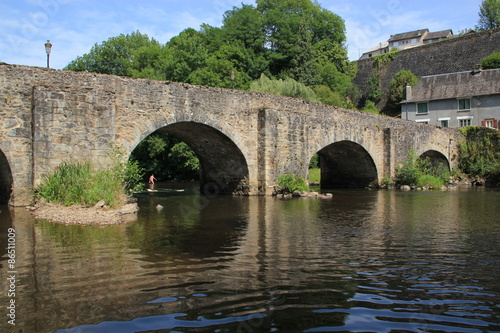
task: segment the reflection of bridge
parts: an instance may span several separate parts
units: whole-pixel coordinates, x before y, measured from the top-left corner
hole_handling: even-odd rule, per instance
[[[10,200],[12,205],[24,205],[29,202],[33,186],[64,160],[90,160],[97,164],[107,164],[110,145],[122,145],[128,154],[146,137],[157,130],[167,132],[185,141],[201,159],[201,188],[209,192],[232,193],[244,185],[253,194],[267,194],[278,175],[292,172],[305,176],[309,161],[315,153],[321,154],[322,187],[360,187],[376,182],[385,176],[394,176],[398,163],[404,159],[411,148],[430,157],[434,162],[452,166],[456,161],[457,146],[462,137],[457,130],[438,128],[397,119],[337,108],[290,98],[240,91],[78,72],[59,71],[23,66],[0,65],[0,201]]]

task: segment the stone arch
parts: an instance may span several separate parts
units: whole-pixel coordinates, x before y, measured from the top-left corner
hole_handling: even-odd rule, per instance
[[[449,161],[448,160],[445,155],[438,151],[434,150],[428,150],[420,155],[420,158],[429,158],[429,160],[432,166],[436,168],[440,168],[444,166],[448,172],[449,171],[451,170]]]
[[[0,149],[0,204],[8,204],[10,200],[13,186],[13,179],[11,170],[10,166],[6,157]]]
[[[200,191],[206,195],[210,195],[242,193],[247,194],[248,190],[249,169],[245,157],[239,148],[230,138],[220,131],[213,127],[205,124],[188,121],[184,121],[166,125],[157,129],[157,131],[167,133],[179,139],[187,144],[197,156],[200,162]]]
[[[321,174],[321,188],[363,188],[377,182],[378,178],[377,169],[374,160],[365,148],[359,144],[351,141],[340,141],[331,144],[321,149],[318,153],[320,162]]]

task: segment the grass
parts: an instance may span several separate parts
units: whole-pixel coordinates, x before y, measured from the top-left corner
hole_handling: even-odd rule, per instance
[[[320,182],[321,174],[321,169],[319,168],[310,168],[308,171],[308,181],[311,182],[315,182],[319,183]]]
[[[49,202],[61,204],[65,206],[77,205],[90,206],[95,205],[98,201],[103,200],[111,207],[117,207],[122,205],[126,198],[125,190],[120,179],[117,174],[109,170],[95,170],[89,162],[62,162],[53,173],[45,177],[40,185],[36,188],[36,197],[43,198]]]

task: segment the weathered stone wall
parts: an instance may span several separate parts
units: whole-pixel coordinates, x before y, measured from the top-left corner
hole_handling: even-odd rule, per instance
[[[375,174],[374,182],[384,176],[393,176],[398,163],[405,158],[409,148],[415,148],[419,154],[430,150],[439,152],[453,164],[457,144],[461,137],[458,131],[433,127],[402,120],[332,107],[291,98],[233,90],[197,86],[161,81],[155,81],[79,72],[60,71],[22,66],[0,65],[0,151],[6,157],[0,159],[0,167],[3,173],[11,173],[13,182],[12,205],[23,205],[29,203],[33,187],[62,162],[88,160],[98,165],[108,165],[110,145],[123,146],[128,155],[147,136],[157,130],[168,132],[185,141],[200,157],[202,169],[202,186],[207,186],[207,192],[231,192],[237,190],[240,184],[247,186],[252,194],[268,194],[278,175],[291,172],[305,176],[310,159],[315,153],[337,142],[350,142],[324,152],[332,156],[338,153],[339,167],[346,166],[348,161],[360,157],[360,163],[368,163]]]
[[[429,75],[441,74],[471,70],[477,68],[483,58],[495,52],[500,52],[500,29],[474,33],[436,43],[400,51],[392,62],[383,66],[378,70],[381,84],[382,92],[387,93],[391,80],[398,71],[402,70],[409,70],[418,77]],[[359,71],[354,81],[361,91],[361,101],[366,97],[368,89],[368,82],[370,75],[377,68],[375,63],[371,58],[358,61]],[[387,100],[386,93],[378,105],[381,109],[386,104]]]

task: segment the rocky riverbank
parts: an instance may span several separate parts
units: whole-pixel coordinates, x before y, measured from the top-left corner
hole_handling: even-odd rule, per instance
[[[102,201],[92,207],[74,206],[67,207],[55,204],[47,203],[38,203],[33,206],[27,207],[36,218],[46,220],[53,222],[68,224],[89,225],[111,225],[124,223],[135,219],[138,211],[138,207],[136,203],[128,203],[118,209],[109,209]]]

